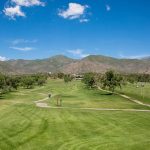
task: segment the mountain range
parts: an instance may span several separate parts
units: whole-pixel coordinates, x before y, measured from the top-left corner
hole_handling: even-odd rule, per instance
[[[99,55],[91,55],[86,57],[82,59],[73,59],[62,55],[58,55],[46,59],[26,60],[20,59],[16,60],[0,61],[0,72],[4,73],[17,74],[37,73],[38,72],[50,72],[54,73],[58,72],[71,73],[71,74],[78,73],[92,72],[103,73],[107,70],[111,69],[117,71],[117,72],[132,73],[149,73],[150,75],[150,57],[148,57],[141,59],[121,59],[110,57]]]

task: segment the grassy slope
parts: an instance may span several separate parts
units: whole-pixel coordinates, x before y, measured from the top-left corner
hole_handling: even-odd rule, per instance
[[[143,102],[149,104],[150,104],[150,84],[146,83],[148,84],[145,84],[145,86],[141,88],[140,83],[138,89],[136,84],[128,84],[125,86],[124,86],[122,90],[118,89],[119,92],[124,93],[127,95],[128,95],[134,98],[138,99]]]
[[[150,113],[140,112],[111,112],[101,111],[71,110],[67,110],[47,109],[37,108],[33,105],[33,101],[39,99],[44,98],[50,90],[51,91],[56,94],[60,93],[64,95],[63,100],[65,104],[70,106],[70,101],[74,101],[78,107],[84,106],[93,107],[94,104],[92,103],[93,99],[99,101],[97,105],[105,107],[102,101],[106,101],[105,103],[108,106],[115,107],[124,107],[124,105],[129,109],[133,104],[128,101],[124,101],[128,104],[122,104],[123,99],[119,98],[115,101],[116,97],[115,96],[99,95],[97,94],[104,94],[97,91],[89,91],[89,92],[85,89],[79,93],[79,89],[82,89],[80,83],[70,83],[66,86],[62,81],[55,80],[50,82],[46,87],[37,88],[32,90],[19,90],[19,92],[15,92],[5,96],[5,100],[0,100],[0,149],[5,150],[27,150],[25,149],[34,150],[95,150],[114,150],[118,149],[125,150],[148,150],[150,143],[150,125],[149,127],[150,119]],[[80,105],[74,100],[80,100],[80,102],[85,103]],[[73,97],[73,95],[78,93],[77,97]],[[116,102],[120,104],[114,104],[111,101],[112,101]],[[90,102],[90,98],[92,99]],[[108,98],[109,100],[105,100]]]
[[[73,82],[66,84],[61,81],[57,80],[54,81],[49,84],[49,88],[52,92],[56,94],[60,94],[62,98],[63,102],[63,106],[76,107],[85,107],[104,108],[145,108],[149,109],[146,107],[144,107],[122,98],[120,96],[114,95],[107,95],[109,94],[95,89],[93,91],[92,89],[90,90],[84,87],[84,86],[80,81],[76,82]],[[52,101],[50,105],[54,104],[55,106],[56,101]],[[57,86],[60,85],[62,86]]]

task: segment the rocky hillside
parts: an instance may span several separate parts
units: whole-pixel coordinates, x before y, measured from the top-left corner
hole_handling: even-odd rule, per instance
[[[65,56],[61,55],[56,56],[45,59],[33,60],[22,60],[20,59],[18,60],[0,61],[0,72],[7,73],[11,73],[15,74],[17,73],[21,74],[28,73],[47,72],[55,72],[74,73],[93,72],[100,72],[102,73],[109,69],[111,69],[115,70],[119,72],[134,73],[150,73],[150,57],[145,58],[138,60],[140,59],[120,59],[109,57],[98,55],[91,55],[80,60],[69,58]]]

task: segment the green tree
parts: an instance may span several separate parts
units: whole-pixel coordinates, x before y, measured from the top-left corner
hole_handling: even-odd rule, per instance
[[[0,75],[0,93],[3,93],[3,89],[4,90],[6,85],[5,76],[1,74]]]
[[[91,88],[94,87],[95,83],[96,84],[94,73],[85,73],[82,80],[83,83],[87,85],[86,86]]]
[[[67,83],[72,81],[73,79],[73,77],[71,75],[67,74],[68,75],[64,75],[64,82]]]
[[[29,89],[32,88],[33,88],[33,87],[35,83],[35,81],[33,77],[29,76],[26,76],[22,78],[22,86]]]
[[[64,73],[59,72],[57,75],[57,76],[59,79],[63,79],[64,77]]]
[[[111,70],[109,71],[107,71],[103,76],[103,77],[101,78],[102,88],[106,89],[104,88],[108,88],[108,90],[113,92],[114,91],[116,87],[120,87],[121,89],[123,81],[123,77],[121,75],[117,74],[115,74],[115,72]]]
[[[20,77],[14,76],[9,76],[8,78],[7,76],[6,84],[9,86],[10,90],[13,89],[17,90],[19,86],[20,81],[19,78]]]
[[[38,77],[37,84],[37,85],[42,86],[46,83],[46,79],[44,77],[40,77],[39,79]]]

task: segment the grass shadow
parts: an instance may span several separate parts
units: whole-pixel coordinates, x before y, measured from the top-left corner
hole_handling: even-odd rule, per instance
[[[99,95],[103,95],[110,96],[114,94],[112,93],[102,93]]]
[[[5,98],[4,97],[3,95],[0,95],[0,100]]]
[[[62,98],[76,98],[78,96],[72,95],[62,95]]]

